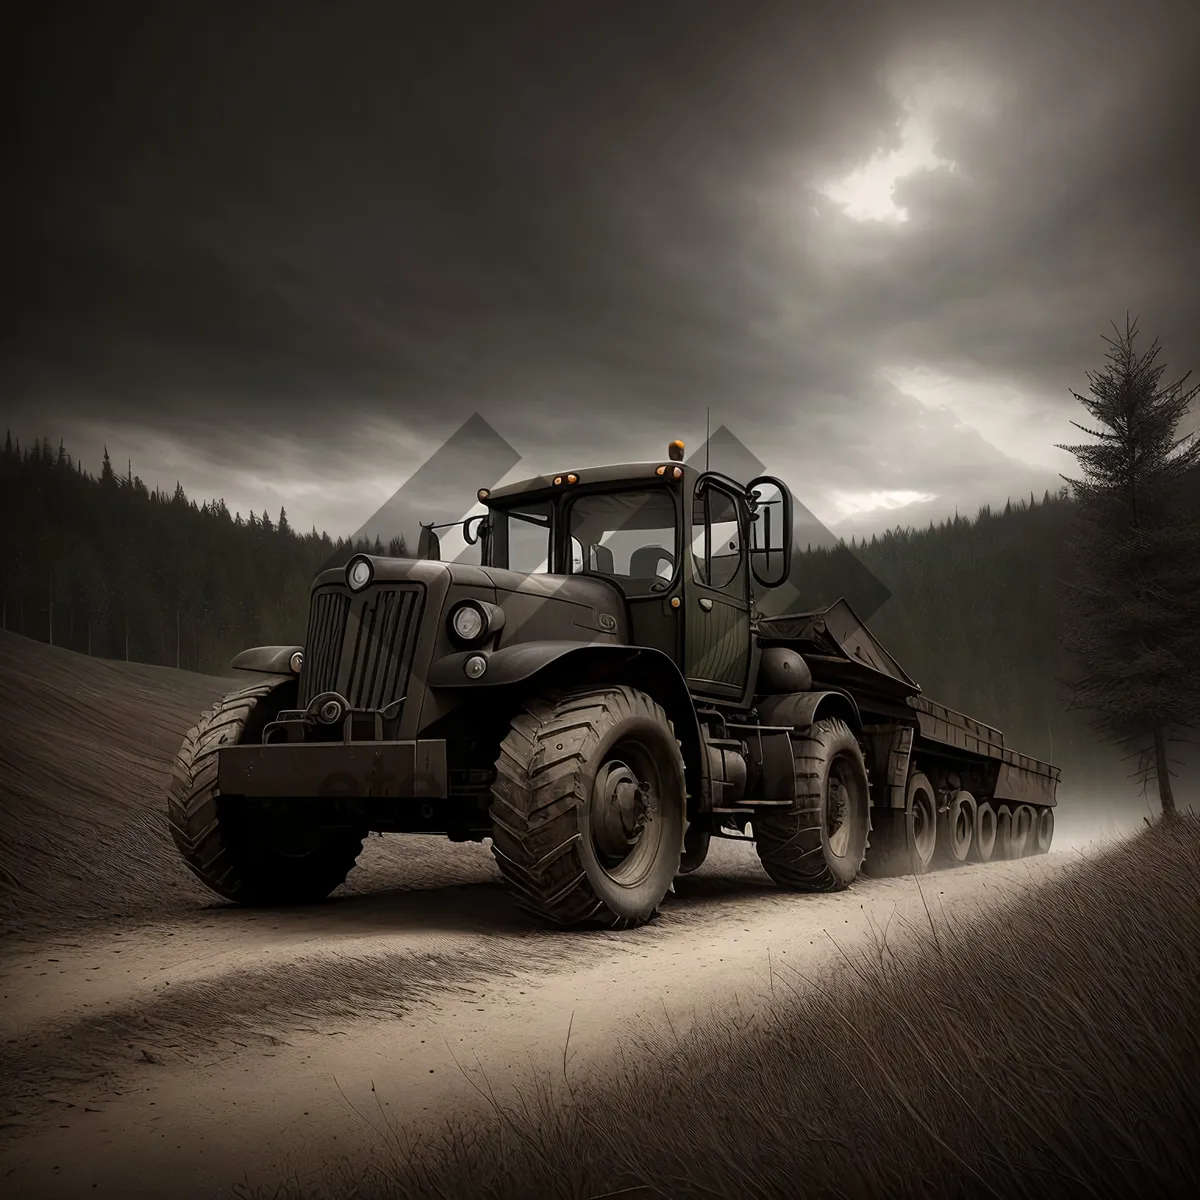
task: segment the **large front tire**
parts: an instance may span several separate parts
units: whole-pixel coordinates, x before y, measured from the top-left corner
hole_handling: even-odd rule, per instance
[[[220,795],[216,782],[219,747],[238,744],[263,727],[266,716],[278,707],[278,682],[255,684],[225,696],[186,735],[173,766],[168,793],[168,821],[172,837],[187,866],[209,889],[224,898],[248,906],[307,904],[324,899],[345,880],[361,851],[366,830],[320,826],[309,806],[300,801],[287,801],[272,818],[271,810],[244,798]]]
[[[529,701],[514,719],[501,748],[491,802],[493,855],[520,909],[553,926],[625,929],[641,925],[653,919],[681,866],[686,800],[684,765],[680,748],[665,712],[650,696],[630,686],[616,686],[561,693]]]
[[[837,718],[815,722],[804,734],[793,735],[796,787],[796,802],[785,812],[769,809],[755,815],[752,823],[760,864],[778,886],[821,893],[845,889],[858,876],[865,857],[870,830],[870,805],[867,770],[860,745],[849,725]]]

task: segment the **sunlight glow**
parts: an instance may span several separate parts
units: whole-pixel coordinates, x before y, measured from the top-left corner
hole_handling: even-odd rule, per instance
[[[906,365],[883,367],[879,373],[898,391],[918,401],[927,409],[950,411],[962,427],[975,431],[988,443],[1013,459],[1032,465],[1063,471],[1070,466],[1070,455],[1056,448],[1057,444],[1071,440],[1070,412],[1005,381],[957,378],[926,366]]]
[[[908,210],[894,204],[894,190],[897,182],[922,170],[945,167],[952,171],[956,169],[955,164],[935,154],[932,130],[916,116],[910,115],[901,126],[901,145],[897,149],[875,154],[864,164],[839,180],[831,181],[817,190],[842,208],[849,217],[856,221],[882,221],[905,222],[909,220]]]
[[[936,494],[905,490],[878,490],[874,491],[834,491],[829,495],[841,516],[856,516],[881,510],[889,511],[904,508],[916,503],[928,502],[936,498]]]
[[[940,155],[935,148],[938,113],[955,112],[986,120],[995,118],[1003,91],[1001,82],[979,73],[949,73],[930,62],[897,72],[890,87],[901,112],[900,143],[896,149],[874,151],[863,163],[842,177],[822,182],[816,190],[839,206],[853,221],[895,224],[909,221],[909,210],[895,203],[895,184],[923,171],[943,170],[957,175],[961,165]]]

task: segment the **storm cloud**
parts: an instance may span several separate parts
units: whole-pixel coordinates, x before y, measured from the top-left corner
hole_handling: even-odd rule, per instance
[[[1196,4],[994,3],[506,3],[498,5],[170,5],[42,6],[21,37],[19,140],[5,232],[11,308],[0,396],[15,435],[65,441],[95,467],[103,444],[146,479],[261,510],[285,504],[294,522],[349,534],[475,412],[521,455],[514,477],[613,459],[656,457],[670,437],[701,443],[708,409],[832,528],[851,532],[925,521],[1057,485],[1086,372],[1103,358],[1102,334],[1129,309],[1161,340],[1174,373],[1199,365],[1200,174],[1194,164]]]

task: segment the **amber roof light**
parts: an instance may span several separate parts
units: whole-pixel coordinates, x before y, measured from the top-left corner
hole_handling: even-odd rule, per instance
[[[683,441],[677,439],[668,444],[669,459],[678,462],[683,460],[685,446]]]

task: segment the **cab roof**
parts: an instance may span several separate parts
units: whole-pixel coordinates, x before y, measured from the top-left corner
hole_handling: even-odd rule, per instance
[[[661,459],[643,462],[579,468],[570,467],[561,472],[534,477],[489,490],[479,498],[487,506],[500,505],[515,499],[564,492],[591,485],[609,485],[621,483],[650,483],[669,484],[675,482],[673,471],[677,468],[683,471],[682,481],[693,480],[699,472],[681,461],[672,461],[665,457]]]

